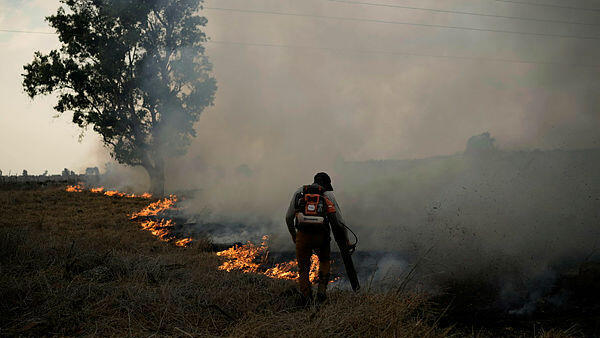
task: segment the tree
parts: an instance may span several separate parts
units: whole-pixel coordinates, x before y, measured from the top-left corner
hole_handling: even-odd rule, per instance
[[[68,8],[60,7],[56,14],[45,18],[58,34],[61,47],[46,54],[35,52],[33,62],[24,66],[23,85],[29,97],[58,93],[58,101],[54,109],[60,113],[73,112],[73,122],[84,130],[90,126],[101,135],[112,156],[121,164],[144,166],[150,177],[152,194],[164,195],[165,160],[169,156],[183,155],[195,134],[194,125],[205,108],[213,104],[217,81],[211,75],[212,67],[205,53],[206,34],[201,30],[207,24],[207,19],[199,15],[202,0],[60,0]]]

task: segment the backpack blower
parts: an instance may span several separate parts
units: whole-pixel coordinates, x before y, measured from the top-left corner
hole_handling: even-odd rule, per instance
[[[339,223],[336,217],[336,210],[333,204],[324,194],[323,188],[317,185],[309,185],[303,187],[302,192],[296,202],[296,226],[299,230],[313,228],[316,226],[321,226],[326,225],[325,220],[328,219],[336,242],[338,245],[348,278],[351,284],[352,288],[356,293],[360,288],[357,273],[352,260],[352,254],[355,250],[358,240],[356,234],[348,227],[344,224]],[[347,229],[355,236],[355,243],[351,245],[342,226]]]
[[[349,280],[351,284],[353,291],[358,292],[360,289],[360,285],[358,279],[356,270],[353,263],[352,256],[358,242],[358,239],[356,235],[350,228],[345,225],[342,225],[347,229],[353,234],[355,238],[355,244],[350,244],[344,231],[338,227],[331,227],[335,239],[338,245],[340,252],[347,274]],[[330,214],[329,216],[331,221],[339,224],[335,218],[335,214]]]

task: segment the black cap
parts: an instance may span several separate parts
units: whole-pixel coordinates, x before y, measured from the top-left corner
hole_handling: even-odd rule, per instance
[[[333,188],[331,184],[331,179],[327,173],[323,172],[318,172],[314,177],[314,183],[316,183],[323,187],[326,191],[333,191]]]

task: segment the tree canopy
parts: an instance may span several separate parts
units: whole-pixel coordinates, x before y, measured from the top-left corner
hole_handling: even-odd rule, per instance
[[[164,189],[164,163],[167,156],[183,155],[195,134],[194,125],[205,108],[212,105],[217,87],[204,46],[207,38],[202,29],[208,21],[200,13],[202,0],[60,0],[63,4],[55,14],[46,18],[58,35],[62,47],[45,54],[36,51],[32,62],[24,66],[23,85],[29,97],[54,93],[58,94],[58,101],[54,109],[60,113],[73,112],[73,123],[83,128],[90,127],[99,134],[115,159],[122,164],[143,166],[149,173],[154,193],[162,194]]]

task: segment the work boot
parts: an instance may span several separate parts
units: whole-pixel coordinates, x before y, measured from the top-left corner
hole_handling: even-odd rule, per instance
[[[319,275],[319,280],[317,290],[317,302],[321,303],[327,298],[326,295],[326,291],[329,283],[330,275],[328,272],[323,273],[320,270]]]

